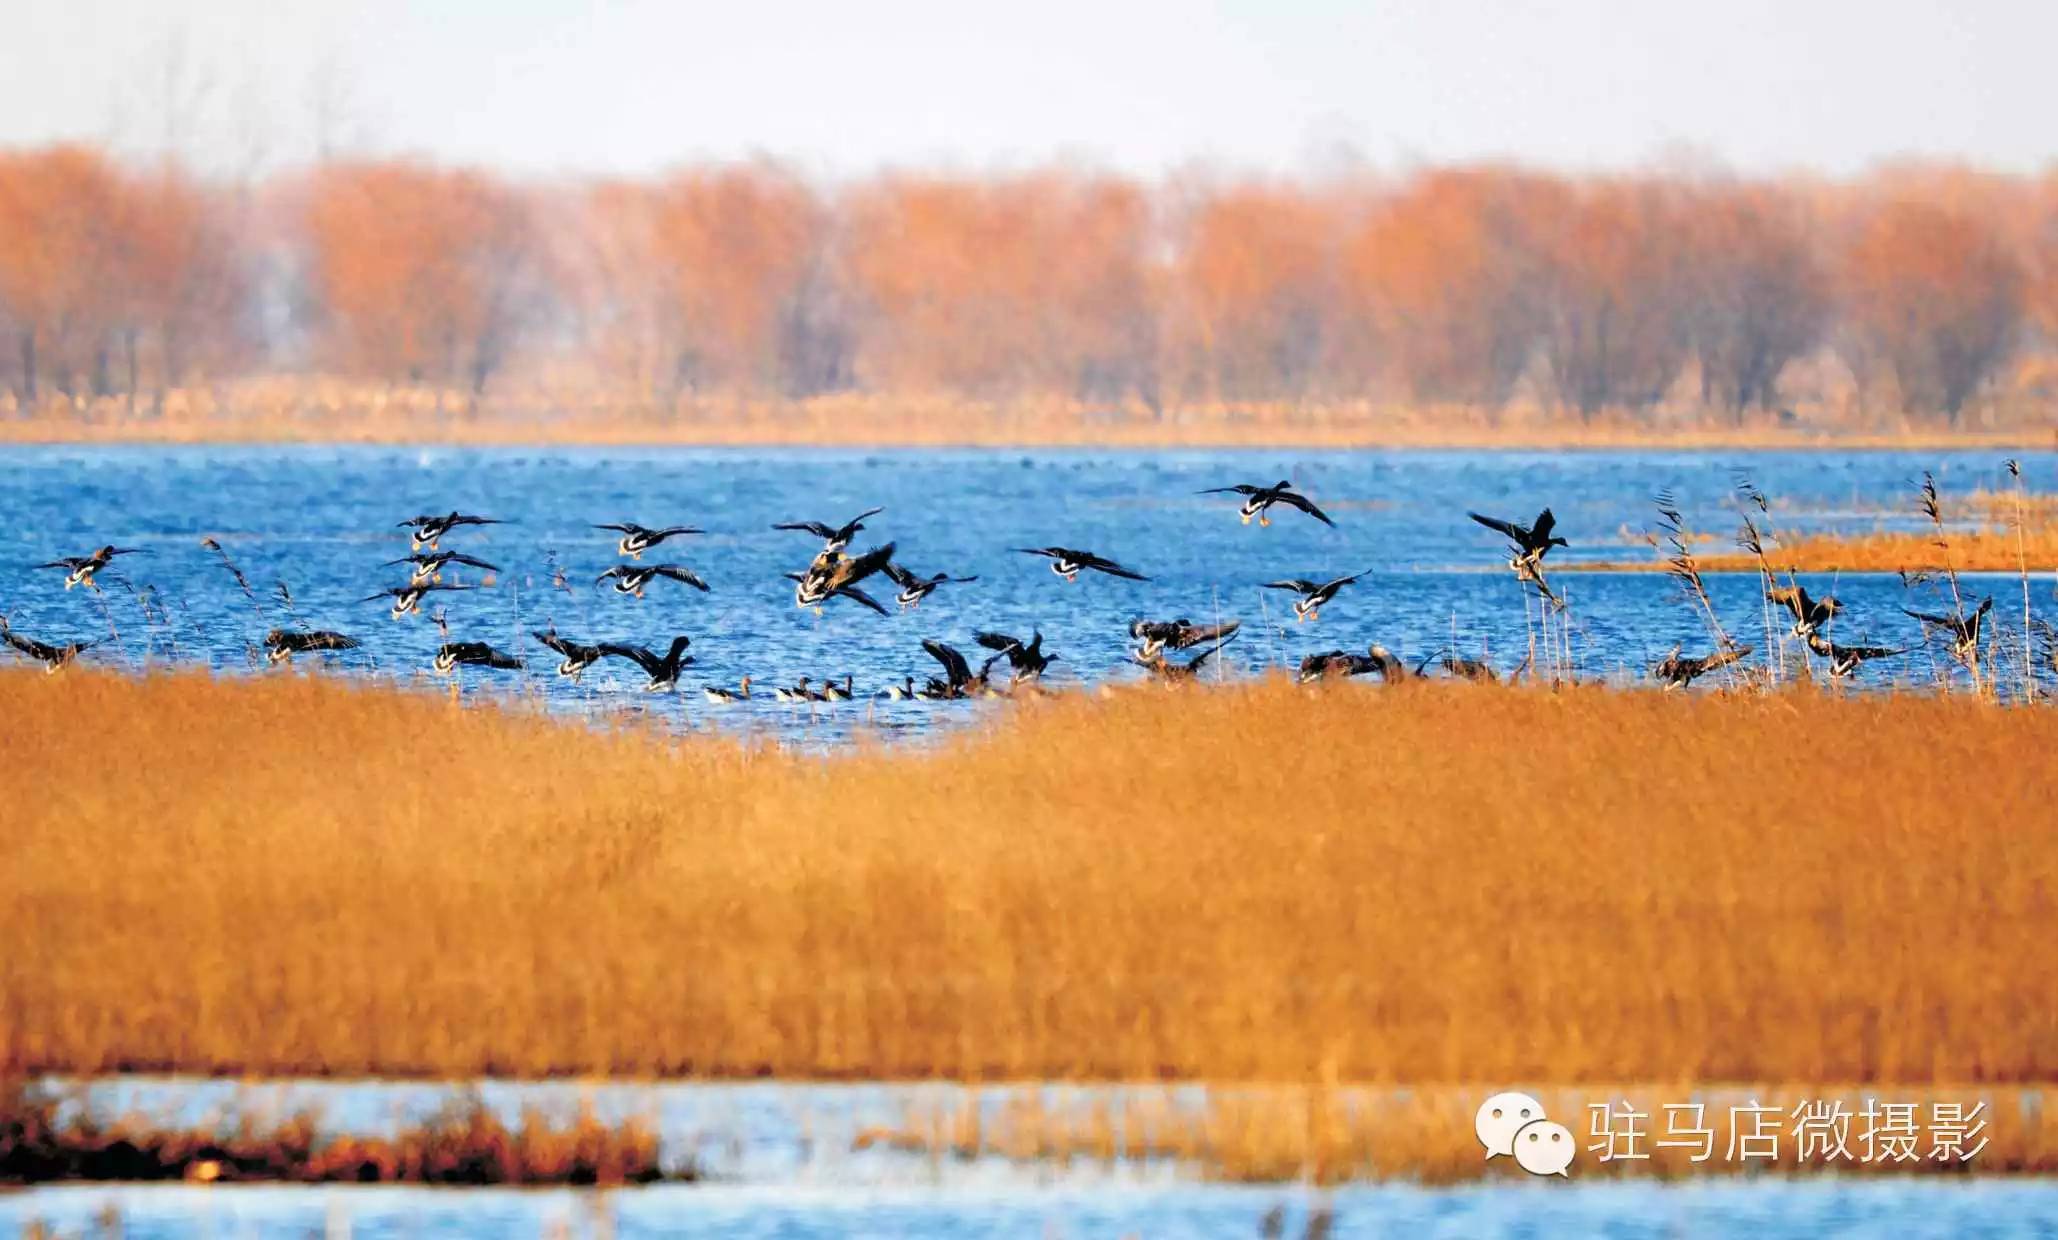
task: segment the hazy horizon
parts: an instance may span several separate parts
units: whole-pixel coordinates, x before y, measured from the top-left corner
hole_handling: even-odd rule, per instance
[[[2014,173],[2052,166],[2044,50],[2058,42],[2058,8],[1992,2],[1954,7],[1834,0],[1801,8],[1754,0],[1707,12],[1624,4],[1385,4],[1047,5],[1034,12],[976,13],[943,4],[707,6],[620,4],[271,5],[252,0],[180,8],[130,0],[92,0],[17,13],[0,60],[0,146],[80,139],[142,152],[171,148],[207,167],[256,170],[303,162],[319,151],[424,156],[529,174],[644,174],[684,162],[772,155],[829,178],[890,166],[998,168],[1065,160],[1148,176],[1198,162],[1266,173],[1507,158],[1576,171],[1685,160],[1761,174],[1802,169],[1840,175],[1893,159],[1955,159]]]

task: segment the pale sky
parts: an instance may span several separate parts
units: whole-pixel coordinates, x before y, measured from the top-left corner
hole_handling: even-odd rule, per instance
[[[1627,167],[1685,155],[1754,172],[1807,168],[1839,174],[1901,156],[1957,158],[2012,172],[2045,169],[2058,153],[2058,2],[1985,0],[1631,0],[1186,3],[1054,0],[832,3],[485,0],[337,3],[266,0],[16,0],[0,28],[0,145],[92,138],[150,151],[172,142],[211,167],[269,167],[306,161],[324,131],[336,147],[484,164],[519,173],[642,173],[693,160],[773,154],[826,177],[861,174],[882,166],[1014,167],[1058,157],[1148,175],[1196,161],[1265,172],[1322,169],[1349,150],[1382,167],[1504,156],[1568,170]]]

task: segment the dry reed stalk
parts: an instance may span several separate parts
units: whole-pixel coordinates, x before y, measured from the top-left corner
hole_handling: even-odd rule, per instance
[[[2058,913],[2058,843],[2047,830],[2058,716],[1964,697],[1539,691],[1458,684],[1292,686],[1282,680],[1027,700],[932,746],[813,758],[714,739],[584,727],[300,673],[241,678],[0,673],[0,776],[11,864],[0,868],[0,1071],[546,1076],[571,1073],[882,1078],[1449,1081],[1677,1080],[2043,1082],[2058,1074],[2058,955],[2030,950]]]

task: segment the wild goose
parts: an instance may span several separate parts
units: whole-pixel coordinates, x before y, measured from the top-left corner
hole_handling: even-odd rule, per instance
[[[1481,683],[1496,683],[1499,678],[1492,666],[1484,661],[1454,655],[1448,649],[1423,656],[1411,671],[1414,676],[1420,677],[1430,662],[1440,660],[1440,666],[1453,677]]]
[[[561,636],[553,629],[531,632],[534,639],[560,655],[562,659],[556,669],[557,675],[577,680],[588,669],[606,655],[604,645],[580,643]]]
[[[1380,663],[1372,657],[1340,649],[1336,649],[1308,655],[1301,660],[1296,673],[1296,681],[1302,684],[1324,679],[1352,677],[1380,670]]]
[[[913,675],[904,675],[903,683],[896,685],[889,685],[883,692],[883,696],[890,700],[901,701],[917,699],[918,694],[914,684]]]
[[[1747,645],[1739,646],[1733,644],[1706,656],[1685,657],[1680,654],[1681,647],[1676,645],[1668,656],[1654,667],[1652,676],[1666,683],[1668,689],[1683,688],[1690,685],[1693,680],[1735,663],[1752,653],[1753,647]]]
[[[452,584],[442,584],[430,582],[397,587],[376,593],[361,600],[367,602],[385,599],[393,599],[389,615],[396,620],[410,614],[418,613],[420,604],[424,596],[431,591],[451,591],[468,590],[475,587]]]
[[[854,676],[847,672],[840,684],[832,679],[825,680],[819,696],[820,700],[837,702],[850,701],[854,696]]]
[[[1306,497],[1292,490],[1290,481],[1282,480],[1273,486],[1265,487],[1248,484],[1203,489],[1198,494],[1234,493],[1246,497],[1240,509],[1241,522],[1247,526],[1255,516],[1261,526],[1269,526],[1268,509],[1277,504],[1283,504],[1302,511],[1327,526],[1334,527],[1334,522]]]
[[[622,535],[617,544],[619,554],[639,560],[642,553],[670,538],[677,536],[704,534],[703,529],[687,526],[675,526],[655,529],[628,522],[621,523],[595,524],[593,528],[618,532]]]
[[[451,511],[447,516],[422,515],[396,523],[398,527],[411,528],[411,550],[419,551],[425,546],[434,551],[441,538],[460,526],[478,526],[505,523],[499,520]]]
[[[839,550],[827,548],[820,552],[800,578],[796,591],[796,605],[801,607],[820,606],[826,599],[885,569],[891,560],[896,545],[890,542],[853,557],[845,555]]]
[[[747,675],[742,677],[736,690],[731,690],[723,686],[709,685],[703,687],[703,695],[711,704],[724,705],[750,700],[752,679]]]
[[[1806,635],[1806,642],[1812,653],[1829,660],[1829,671],[1833,680],[1842,680],[1857,675],[1863,663],[1875,659],[1894,657],[1907,653],[1906,648],[1898,649],[1875,646],[1846,646],[1837,644],[1816,632]]]
[[[274,664],[291,661],[296,654],[323,651],[335,651],[359,648],[360,642],[338,632],[321,630],[309,631],[295,631],[275,628],[266,633],[262,642],[267,654],[267,661]]]
[[[98,643],[92,641],[73,641],[60,645],[54,645],[23,636],[12,630],[4,619],[0,619],[0,639],[25,657],[46,664],[46,672],[53,673],[69,665],[81,654]]]
[[[1088,569],[1108,575],[1135,581],[1148,581],[1149,578],[1091,552],[1054,546],[1039,548],[1017,548],[1019,553],[1041,556],[1051,560],[1050,570],[1070,582],[1075,582],[1080,572]]]
[[[940,687],[942,692],[934,696],[960,698],[985,695],[990,687],[984,670],[975,676],[962,653],[949,645],[929,639],[923,639],[922,648],[943,667],[946,679],[940,686],[932,680],[929,687],[935,689]]]
[[[1342,588],[1358,581],[1365,573],[1359,573],[1320,583],[1305,579],[1288,579],[1264,583],[1261,588],[1294,591],[1298,596],[1293,606],[1298,623],[1318,619],[1320,608],[1332,600]]]
[[[1819,600],[1813,598],[1805,588],[1797,584],[1785,587],[1777,587],[1766,592],[1766,599],[1787,609],[1794,618],[1792,634],[1805,638],[1814,636],[1842,611],[1842,604],[1834,596],[1826,596]]]
[[[654,691],[669,690],[676,685],[679,672],[695,661],[684,653],[690,645],[690,638],[681,634],[673,639],[665,655],[659,656],[645,647],[625,644],[603,643],[600,648],[603,655],[624,658],[637,664],[648,676],[647,689]]]
[[[1174,662],[1164,657],[1161,648],[1159,653],[1151,657],[1135,656],[1135,660],[1159,679],[1169,682],[1189,682],[1197,680],[1205,665],[1233,639],[1235,633],[1231,632],[1215,644],[1184,663]]]
[[[1550,508],[1546,507],[1538,515],[1532,525],[1525,525],[1468,511],[1468,516],[1477,523],[1503,534],[1511,540],[1516,554],[1509,566],[1519,571],[1523,565],[1540,570],[1542,560],[1553,546],[1570,546],[1563,538],[1554,536],[1555,518]]]
[[[1165,649],[1184,650],[1213,641],[1225,640],[1240,629],[1240,620],[1207,626],[1196,626],[1184,617],[1170,622],[1161,622],[1138,619],[1131,621],[1129,635],[1141,643],[1135,653],[1136,661],[1146,663],[1156,660]]]
[[[802,531],[810,533],[824,540],[823,552],[839,552],[845,549],[856,534],[865,528],[863,521],[884,511],[883,507],[875,507],[865,511],[839,527],[832,527],[821,521],[807,521],[775,524],[772,528],[776,530]]]
[[[684,566],[671,564],[641,566],[613,566],[595,577],[594,585],[613,579],[615,593],[631,595],[640,600],[644,597],[644,590],[656,579],[666,579],[681,582],[703,592],[709,592],[710,588],[706,582]]]
[[[520,658],[498,650],[485,642],[469,641],[442,644],[434,657],[433,670],[439,674],[451,674],[458,666],[475,666],[499,670],[515,670],[525,666]]]
[[[430,582],[440,582],[443,568],[453,563],[474,567],[490,572],[500,572],[499,567],[488,562],[455,552],[432,552],[428,554],[416,554],[385,562],[385,566],[410,565],[410,584],[418,585]]]
[[[1992,610],[1994,599],[1988,595],[1969,616],[1946,616],[1903,609],[1904,614],[1916,619],[1927,628],[1941,629],[1949,636],[1951,654],[1959,661],[1969,666],[1977,662],[1979,645],[1985,617]]]
[[[96,573],[106,568],[116,555],[145,553],[144,549],[119,547],[107,545],[84,556],[64,557],[52,561],[33,565],[35,569],[62,568],[68,571],[63,585],[67,591],[76,586],[98,589],[94,579]]]
[[[881,615],[890,615],[887,609],[868,593],[851,585],[845,585],[829,592],[826,596],[812,602],[798,601],[796,605],[800,607],[814,606],[818,613],[829,599],[840,597],[849,599]],[[796,599],[800,599],[805,591],[806,575],[802,573],[785,573],[784,577],[799,584],[796,590]]]
[[[883,570],[899,589],[896,602],[903,609],[916,607],[942,584],[957,584],[977,582],[978,576],[952,577],[942,573],[926,578],[918,576],[902,566],[888,561]]]
[[[990,631],[975,632],[975,640],[980,646],[996,652],[982,668],[982,677],[995,661],[1006,659],[1012,670],[1012,680],[1016,682],[1039,679],[1049,664],[1062,658],[1056,653],[1045,654],[1042,649],[1042,636],[1039,630],[1033,633],[1032,641],[1025,644],[1019,639],[1009,635]]]
[[[784,702],[804,702],[814,699],[816,693],[810,687],[810,677],[802,675],[794,686],[778,686],[774,688],[774,696],[776,700]]]

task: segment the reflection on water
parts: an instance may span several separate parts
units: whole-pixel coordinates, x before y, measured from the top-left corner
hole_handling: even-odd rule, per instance
[[[1565,563],[1650,556],[1651,494],[1671,490],[1691,525],[1729,544],[1740,474],[1774,498],[1773,527],[1789,531],[1909,526],[1913,481],[1933,469],[1947,497],[2009,486],[1998,453],[1753,452],[929,451],[63,446],[0,453],[0,606],[23,633],[48,638],[119,635],[96,658],[192,662],[247,672],[253,643],[275,623],[339,629],[365,641],[333,666],[415,680],[443,638],[426,617],[394,621],[363,596],[401,581],[402,517],[457,508],[510,522],[458,533],[444,544],[502,566],[492,588],[440,595],[454,639],[487,641],[533,659],[526,673],[466,672],[467,691],[533,693],[559,710],[649,712],[676,726],[710,727],[806,744],[832,744],[863,728],[892,736],[971,716],[976,706],[870,700],[888,685],[937,672],[919,644],[932,637],[972,651],[975,630],[1046,634],[1056,686],[1139,675],[1126,659],[1131,618],[1243,619],[1246,628],[1223,662],[1231,672],[1293,665],[1308,652],[1380,642],[1411,659],[1453,648],[1510,670],[1529,648],[1529,620],[1498,537],[1465,519],[1468,508],[1525,520],[1548,503],[1571,546],[1552,555]],[[1634,677],[1677,643],[1705,646],[1703,622],[1661,575],[1559,574],[1571,603],[1573,657],[1589,677]],[[796,608],[784,573],[802,568],[818,544],[807,534],[770,530],[780,520],[841,521],[883,504],[858,543],[892,540],[914,572],[979,576],[978,583],[944,586],[918,609],[883,618],[841,601],[820,614]],[[551,674],[557,661],[527,634],[550,625],[572,638],[662,646],[676,632],[694,638],[682,695],[652,699],[629,663],[605,660],[575,685]],[[614,535],[592,523],[698,524],[708,535],[672,540],[644,560],[685,562],[714,586],[708,594],[660,580],[640,602],[591,584],[617,558]],[[1900,646],[1921,638],[1899,607],[1938,602],[1885,574],[1826,581],[1847,604],[1839,640]],[[1196,495],[1201,487],[1291,477],[1334,515],[1337,530],[1282,511],[1269,529],[1238,524],[1234,497]],[[1069,586],[1014,548],[1055,544],[1096,550],[1152,576],[1145,584],[1089,575]],[[121,562],[103,594],[60,589],[60,575],[28,566],[111,542],[151,549]],[[1288,576],[1326,577],[1371,570],[1307,626],[1259,583]],[[1765,623],[1755,576],[1714,576],[1709,587],[1728,627],[1751,640]],[[809,707],[766,700],[770,686],[855,676],[861,701]],[[752,674],[760,700],[718,711],[700,700],[701,684],[729,685]],[[2022,457],[2030,487],[2058,491],[2058,455]],[[199,539],[214,536],[250,582],[247,596]],[[1915,680],[1932,672],[1926,653],[1900,665]],[[2038,610],[2053,611],[2048,583],[2038,585]]]

